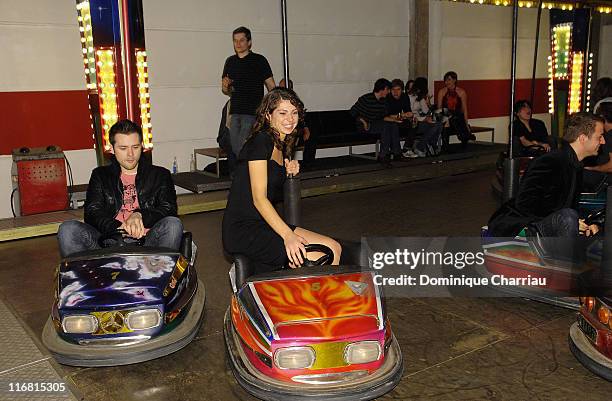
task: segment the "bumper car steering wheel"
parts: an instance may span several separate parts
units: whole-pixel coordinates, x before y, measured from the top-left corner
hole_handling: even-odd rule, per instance
[[[118,229],[102,235],[98,238],[98,243],[101,248],[121,247],[133,245],[139,246],[143,246],[145,242],[145,238],[144,236],[139,239],[129,237],[127,232],[123,229]]]
[[[324,254],[316,260],[311,260],[305,257],[302,267],[306,267],[319,266],[333,263],[334,253],[328,246],[321,244],[309,244],[305,246],[306,252],[319,252]]]

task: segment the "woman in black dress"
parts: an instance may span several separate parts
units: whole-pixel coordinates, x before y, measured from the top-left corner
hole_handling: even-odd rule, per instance
[[[298,122],[303,120],[304,110],[303,103],[291,89],[275,88],[264,97],[257,111],[256,120],[251,133],[240,153],[223,220],[222,236],[225,250],[231,254],[244,254],[254,263],[257,272],[274,270],[289,263],[289,267],[297,267],[303,264],[306,244],[313,243],[327,245],[334,253],[333,265],[339,263],[341,248],[338,242],[330,238],[302,228],[286,224],[272,205],[283,198],[283,185],[288,174],[296,175],[299,171],[298,161],[289,161],[288,156],[292,152]],[[322,255],[314,253],[310,259],[316,259]]]

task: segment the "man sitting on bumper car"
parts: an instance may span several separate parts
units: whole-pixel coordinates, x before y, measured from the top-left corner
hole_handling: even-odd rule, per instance
[[[488,226],[492,235],[496,237],[515,237],[524,227],[530,227],[543,237],[556,237],[575,238],[581,233],[589,237],[598,232],[599,228],[596,224],[587,225],[583,219],[579,219],[577,206],[581,190],[582,172],[583,167],[581,162],[586,156],[596,155],[600,146],[604,143],[603,132],[604,123],[602,118],[588,113],[576,113],[568,119],[563,139],[564,143],[561,149],[550,152],[533,160],[521,181],[516,197],[503,204],[492,216]]]
[[[143,242],[144,246],[163,247],[174,249],[179,249],[183,227],[177,216],[176,194],[170,172],[165,168],[152,165],[150,156],[142,153],[143,134],[140,126],[127,119],[119,121],[112,126],[109,132],[109,140],[112,146],[111,151],[114,156],[110,165],[98,167],[92,172],[88,187],[85,204],[84,223],[75,220],[62,223],[58,232],[58,239],[61,257],[65,257],[78,252],[101,248],[98,242],[100,237],[122,229],[127,236]]]

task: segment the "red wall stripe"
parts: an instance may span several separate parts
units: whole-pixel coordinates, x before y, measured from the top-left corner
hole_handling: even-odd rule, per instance
[[[16,92],[0,92],[0,109],[2,116],[0,120],[0,154],[11,154],[12,149],[25,146],[32,147],[45,147],[52,144],[61,146],[63,150],[92,149],[94,144],[89,112],[87,92],[83,91],[50,91]]]
[[[508,79],[502,79],[498,80],[458,80],[458,86],[466,90],[468,97],[468,111],[470,119],[477,118],[484,118],[508,116],[510,109],[510,85],[511,81]],[[548,93],[547,89],[548,81],[546,78],[540,78],[535,80],[534,113],[548,113]],[[531,95],[531,79],[516,79],[516,100],[525,99],[529,99]],[[443,81],[435,81],[434,85],[435,91],[435,96],[434,101],[437,100],[437,93],[444,85]]]

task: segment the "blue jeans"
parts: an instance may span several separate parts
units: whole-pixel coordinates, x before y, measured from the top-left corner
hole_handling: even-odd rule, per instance
[[[230,141],[233,153],[237,157],[239,156],[241,149],[250,133],[251,129],[255,122],[255,116],[251,115],[243,114],[230,114]]]
[[[97,229],[90,225],[76,220],[71,220],[65,222],[60,225],[57,235],[61,257],[65,257],[75,253],[90,250],[100,249],[98,242],[101,234]],[[183,232],[183,226],[179,218],[170,216],[161,219],[149,230],[145,237],[145,241],[144,246],[153,247],[163,247],[179,250]]]
[[[578,214],[576,210],[569,208],[565,208],[555,212],[536,222],[534,224],[538,229],[541,234],[545,237],[564,237],[573,238],[579,236]]]
[[[382,159],[386,158],[389,152],[395,155],[401,155],[401,148],[399,134],[399,124],[381,120],[379,120],[370,122],[369,130],[364,132],[378,134],[380,135],[380,144],[381,144],[379,157]]]
[[[415,146],[418,151],[425,153],[427,152],[427,145],[435,147],[437,144],[438,138],[442,135],[443,125],[442,123],[434,123],[418,122],[416,134],[423,136],[417,141]]]

